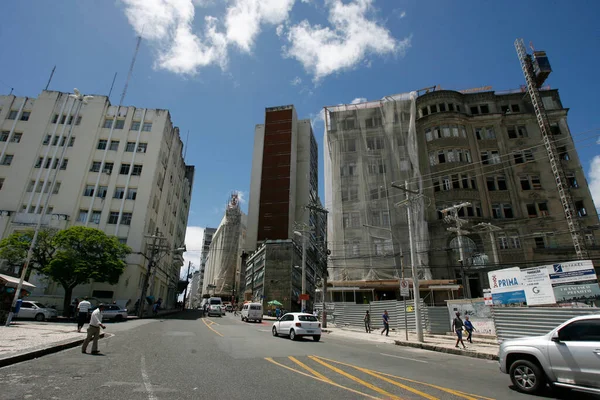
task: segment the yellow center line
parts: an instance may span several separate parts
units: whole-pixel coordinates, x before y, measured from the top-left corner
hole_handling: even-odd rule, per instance
[[[346,372],[332,365],[326,363],[320,359],[314,356],[309,356],[309,358],[316,362],[353,381],[371,389],[383,395],[388,399],[392,399],[401,400],[401,398],[390,393],[357,377]]]
[[[354,367],[354,368],[367,374],[375,377],[396,386],[416,394],[430,400],[439,400],[439,398],[405,385],[383,376],[375,373],[363,368],[358,367]]]
[[[434,388],[444,392],[452,394],[456,396],[461,397],[467,400],[476,400],[480,399],[487,400],[496,400],[491,398],[490,398],[467,393],[436,385],[406,378],[393,375],[377,371],[369,370],[370,371],[377,374],[393,378]],[[326,358],[320,357],[325,360],[349,367],[356,368],[354,365],[349,364],[338,361],[332,360]]]
[[[209,319],[208,321],[212,326],[213,324],[218,326],[221,324],[219,324],[214,321]]]
[[[205,320],[203,318],[203,323],[211,330],[215,333],[222,337],[224,337],[221,333],[217,331],[208,324],[207,324]]]
[[[278,366],[289,370],[307,377],[313,379],[326,383],[330,384],[336,387],[347,390],[351,392],[355,393],[374,400],[379,400],[379,398],[370,395],[344,386],[336,383],[332,381],[327,381],[297,370],[282,364],[275,361],[272,358],[268,357],[264,359]]]
[[[289,356],[288,358],[295,363],[304,369],[308,371],[317,377],[329,383],[333,382],[330,379],[313,369],[307,365],[296,359],[295,357]]]

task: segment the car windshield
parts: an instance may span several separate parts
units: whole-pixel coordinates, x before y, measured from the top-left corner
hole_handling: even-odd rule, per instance
[[[311,315],[302,315],[298,316],[298,318],[299,321],[310,322],[314,322],[318,321],[316,317]]]
[[[253,310],[260,310],[261,308],[261,306],[257,305],[254,305],[250,306],[250,309]]]
[[[39,308],[48,308],[45,305],[39,302],[33,302],[31,303]]]
[[[221,303],[221,301],[219,300],[214,299],[216,300],[210,300],[210,304],[215,305],[220,305]]]

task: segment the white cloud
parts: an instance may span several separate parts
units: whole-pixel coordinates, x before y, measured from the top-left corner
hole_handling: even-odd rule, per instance
[[[595,156],[592,160],[590,164],[590,168],[588,172],[589,182],[589,188],[596,208],[600,208],[600,156]]]
[[[200,267],[201,254],[203,242],[204,228],[196,226],[188,226],[186,230],[185,242],[187,250],[183,255],[187,269],[187,264],[191,261],[193,265],[193,269],[196,270]]]
[[[405,17],[406,16],[406,12],[404,11],[403,11],[399,14],[399,18],[401,19]]]
[[[296,76],[290,83],[292,84],[290,85],[296,86],[302,83],[302,79],[300,77]]]
[[[314,74],[316,80],[342,70],[353,68],[363,60],[367,55],[372,53],[382,55],[386,54],[401,53],[410,46],[410,37],[398,42],[391,34],[390,31],[373,20],[369,19],[368,15],[374,0],[354,0],[346,4],[341,0],[324,0],[329,7],[329,20],[331,27],[312,26],[306,19],[290,28],[287,35],[291,46],[284,48],[284,54],[289,57],[297,59],[304,67],[308,71]]]
[[[195,12],[193,0],[123,0],[126,6],[125,13],[130,23],[138,34],[155,44],[158,50],[157,66],[176,73],[187,74],[195,74],[199,68],[211,65],[219,65],[224,69],[227,63],[227,41],[225,35],[217,31],[217,20],[209,16],[205,18],[204,36],[200,37],[192,32],[192,24],[194,20]]]
[[[260,31],[261,24],[267,24],[278,25],[288,20],[292,8],[296,0],[234,0],[234,4],[228,8],[226,13],[225,24],[227,31],[226,35],[229,42],[236,44],[241,49],[246,52],[250,52],[254,44],[256,38]]]
[[[367,99],[365,98],[356,98],[351,101],[351,104],[357,104],[367,102]]]
[[[297,0],[186,0],[122,0],[125,13],[134,30],[153,46],[157,53],[155,67],[179,74],[194,75],[203,67],[218,66],[223,70],[227,68],[230,46],[234,47],[245,53],[252,53],[258,36],[265,25],[276,26],[276,34],[289,43],[283,49],[283,55],[298,60],[305,69],[313,74],[315,82],[330,74],[362,65],[371,66],[370,54],[380,55],[401,53],[410,46],[410,37],[398,42],[387,29],[369,16],[374,0],[323,0],[329,11],[329,26],[312,25],[307,19],[293,26],[290,19],[293,7]],[[225,3],[223,14],[218,18],[210,15],[204,16],[201,30],[194,31],[195,7],[207,8]],[[315,3],[310,0],[299,0],[303,3]]]

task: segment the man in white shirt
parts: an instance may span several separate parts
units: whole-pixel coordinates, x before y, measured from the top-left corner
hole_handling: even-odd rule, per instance
[[[82,353],[86,354],[87,347],[90,341],[93,340],[92,349],[91,354],[98,354],[98,341],[100,333],[100,328],[105,329],[105,325],[102,324],[102,315],[101,313],[105,308],[104,304],[100,304],[92,313],[91,318],[87,332],[87,336],[83,343],[82,348]]]
[[[78,332],[81,332],[81,330],[86,321],[89,311],[91,307],[91,303],[89,302],[87,297],[85,297],[83,301],[82,301],[77,305],[78,315],[78,329],[77,327]]]

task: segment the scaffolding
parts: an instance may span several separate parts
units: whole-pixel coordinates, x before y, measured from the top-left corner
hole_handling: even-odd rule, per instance
[[[402,266],[411,264],[409,248],[407,216],[405,209],[393,206],[399,199],[396,192],[390,192],[391,184],[408,180],[415,185],[411,189],[421,193],[423,186],[418,156],[415,124],[417,91],[386,97],[378,101],[325,107],[325,132],[324,136],[326,208],[330,210],[328,217],[328,239],[331,256],[329,267],[330,278],[337,281],[393,279],[401,277]],[[428,230],[425,214],[424,198],[420,195],[420,200],[411,207],[416,246],[415,266],[421,279],[431,279],[428,260]],[[422,90],[431,91],[437,89],[433,87]]]

